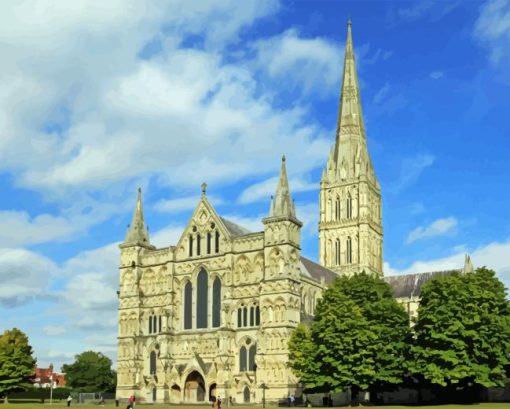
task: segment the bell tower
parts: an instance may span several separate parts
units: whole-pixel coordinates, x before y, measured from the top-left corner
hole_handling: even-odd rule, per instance
[[[322,175],[320,186],[319,253],[321,264],[341,275],[365,271],[365,272],[382,275],[382,249],[383,237],[381,207],[381,191],[368,150],[362,111],[352,38],[351,23],[349,19],[347,30],[347,39],[345,49],[344,65],[335,142]]]

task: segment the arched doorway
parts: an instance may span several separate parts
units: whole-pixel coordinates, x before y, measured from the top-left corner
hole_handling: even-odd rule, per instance
[[[186,402],[201,402],[205,401],[205,383],[203,377],[197,371],[193,371],[187,376],[185,384],[184,398]]]
[[[248,386],[245,386],[243,392],[243,402],[245,403],[249,403],[250,401],[250,390]]]
[[[152,402],[156,402],[157,398],[157,389],[155,386],[152,391]]]
[[[210,402],[215,401],[217,395],[216,390],[217,385],[218,384],[214,383],[210,385],[209,390],[209,400]]]

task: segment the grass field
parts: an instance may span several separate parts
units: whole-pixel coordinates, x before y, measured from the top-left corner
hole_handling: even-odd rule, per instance
[[[479,403],[481,404],[461,405],[442,405],[420,406],[399,406],[391,405],[379,407],[389,409],[431,409],[435,408],[440,409],[465,409],[469,408],[474,409],[510,409],[510,403]],[[57,409],[63,409],[67,407],[65,401],[59,402],[55,402],[51,405],[48,403],[42,404],[36,401],[32,402],[23,401],[23,402],[10,401],[7,405],[0,403],[1,409],[25,409],[49,409],[53,407]],[[204,408],[202,409],[210,408],[210,405],[176,405],[154,404],[139,404],[136,406],[143,406],[147,408],[160,409],[166,408],[193,409]],[[73,403],[70,409],[99,409],[103,406],[96,404],[79,404]],[[243,407],[250,408],[262,408],[262,405],[236,405],[234,408],[242,409]],[[107,401],[104,407],[112,409],[116,407],[113,401]],[[375,408],[375,406],[359,406],[358,409],[369,408]],[[266,409],[276,409],[279,407],[266,405]],[[120,405],[120,409],[124,409],[125,405]],[[223,408],[228,409],[225,405]]]

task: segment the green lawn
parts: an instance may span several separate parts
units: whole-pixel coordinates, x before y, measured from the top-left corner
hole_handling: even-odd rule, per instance
[[[510,409],[510,403],[481,403],[470,405],[447,405],[425,406],[399,406],[389,405],[380,407],[387,409],[430,409],[434,408],[441,409],[465,409],[469,408],[474,409]],[[65,401],[59,402],[55,402],[51,405],[48,403],[42,404],[38,402],[21,402],[11,401],[6,405],[0,404],[3,409],[10,407],[13,409],[50,409],[52,406],[58,409],[62,409],[66,407]],[[148,408],[160,409],[172,407],[187,409],[210,408],[210,405],[184,405],[144,404],[140,404],[136,406],[144,406]],[[95,404],[79,404],[73,403],[70,409],[100,409],[102,406]],[[248,408],[253,407],[262,408],[262,405],[236,405],[234,408],[242,409],[244,407]],[[113,401],[107,401],[105,408],[114,409],[115,405]],[[368,408],[374,408],[374,406],[358,406],[359,409]],[[266,405],[266,409],[275,409],[278,407]],[[125,405],[120,405],[120,409],[125,409]],[[224,405],[222,409],[228,409]]]

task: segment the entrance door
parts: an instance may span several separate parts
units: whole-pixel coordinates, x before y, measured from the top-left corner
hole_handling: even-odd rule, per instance
[[[250,390],[248,386],[245,386],[244,390],[243,391],[243,399],[244,403],[249,403],[250,401]]]
[[[203,377],[197,371],[193,371],[187,376],[185,384],[185,395],[184,397],[186,402],[204,402],[206,395],[205,383]]]
[[[154,387],[152,391],[152,401],[155,402],[156,402],[157,394],[157,389]]]
[[[209,401],[212,402],[214,398],[215,401],[216,395],[216,383],[214,383],[210,385],[209,390]]]

